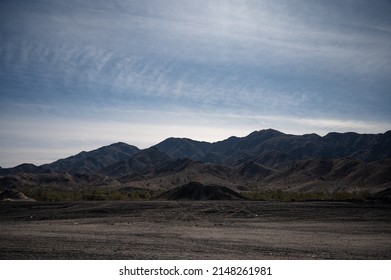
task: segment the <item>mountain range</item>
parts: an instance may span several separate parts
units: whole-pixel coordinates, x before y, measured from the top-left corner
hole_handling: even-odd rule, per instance
[[[391,187],[391,130],[381,134],[330,133],[322,137],[315,134],[295,135],[287,134],[271,129],[254,132],[244,137],[231,137],[222,141],[212,143],[192,140],[187,138],[169,138],[147,149],[141,149],[125,143],[116,143],[40,166],[25,163],[15,167],[0,169],[0,189],[41,186],[71,187],[86,186],[105,186],[126,189],[138,188],[147,189],[167,189],[176,188],[191,182],[227,187],[236,190],[266,190],[278,188],[294,191],[319,191],[358,190],[381,191]]]

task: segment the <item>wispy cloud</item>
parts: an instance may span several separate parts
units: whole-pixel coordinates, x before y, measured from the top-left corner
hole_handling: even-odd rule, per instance
[[[286,133],[298,134],[313,133],[324,135],[331,131],[345,132],[352,131],[363,133],[376,133],[380,131],[386,131],[389,127],[388,123],[370,122],[342,119],[317,119],[293,117],[284,117],[277,115],[264,115],[222,114],[205,112],[161,110],[156,111],[142,110],[122,110],[114,108],[99,111],[104,117],[91,118],[91,116],[77,121],[71,117],[65,119],[59,115],[44,119],[38,116],[20,117],[10,122],[6,120],[0,120],[0,130],[8,132],[0,137],[0,165],[5,168],[25,162],[40,164],[48,163],[78,153],[83,150],[90,150],[119,141],[126,142],[144,148],[154,145],[169,137],[186,137],[202,141],[216,142],[232,136],[245,136],[255,130],[270,128],[274,128]]]
[[[24,128],[22,120],[31,119],[42,124],[41,136],[53,140],[57,137],[64,139],[82,139],[85,131],[89,131],[90,138],[103,139],[90,142],[100,143],[125,136],[108,129],[93,129],[101,126],[116,127],[118,131],[128,131],[125,127],[132,127],[143,132],[125,140],[143,146],[160,137],[148,136],[147,128],[159,135],[159,131],[208,140],[207,135],[234,135],[246,131],[271,127],[290,133],[311,132],[324,133],[329,130],[373,132],[385,130],[391,121],[391,80],[391,21],[389,17],[391,6],[388,1],[354,1],[317,1],[299,0],[293,4],[289,1],[215,0],[193,1],[156,0],[152,1],[41,1],[4,1],[0,3],[0,116],[3,121],[0,143],[10,143],[11,135],[18,131],[17,139],[31,138],[34,132]],[[59,130],[47,122],[49,117],[70,128],[59,134],[49,134]],[[105,136],[98,133],[106,130]]]

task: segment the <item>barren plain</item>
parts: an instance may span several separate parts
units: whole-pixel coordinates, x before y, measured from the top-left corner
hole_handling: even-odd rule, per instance
[[[241,201],[154,201],[122,202],[0,202],[0,259],[204,259],[391,259],[391,205],[378,203],[328,202],[263,202]]]

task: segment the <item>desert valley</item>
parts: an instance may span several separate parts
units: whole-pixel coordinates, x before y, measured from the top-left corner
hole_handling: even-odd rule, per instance
[[[381,134],[330,133],[323,137],[314,134],[302,135],[290,135],[269,129],[254,132],[244,138],[232,137],[216,143],[201,142],[183,138],[170,138],[152,147],[142,150],[124,143],[117,143],[40,166],[25,164],[0,170],[0,199],[0,259],[389,259],[391,242],[390,194],[391,184],[391,131]]]

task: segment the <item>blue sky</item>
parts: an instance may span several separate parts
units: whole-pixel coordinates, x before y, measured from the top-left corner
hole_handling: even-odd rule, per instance
[[[355,131],[362,133],[382,133],[391,128],[391,2],[351,0],[332,1],[302,0],[293,1],[201,0],[92,1],[86,0],[2,0],[0,6],[0,166],[9,167],[25,162],[42,164],[86,150],[120,141],[146,148],[171,136],[184,137],[208,141],[219,141],[232,135],[244,136],[255,130],[270,128],[293,134]]]

